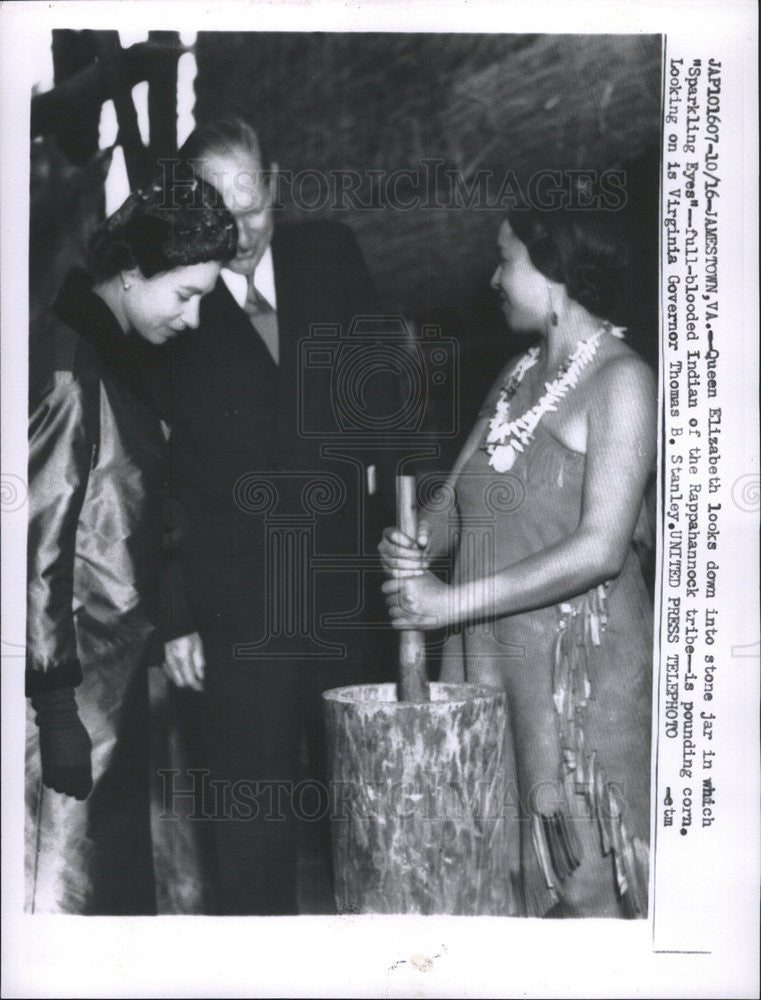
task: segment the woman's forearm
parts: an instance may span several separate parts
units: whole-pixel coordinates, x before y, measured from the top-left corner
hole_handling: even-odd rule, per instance
[[[648,476],[655,458],[655,391],[651,371],[632,354],[607,365],[600,374],[586,410],[587,440],[580,520],[575,532],[523,560],[466,583],[449,585],[424,567],[392,551],[387,563],[395,574],[382,585],[395,628],[438,628],[446,625],[517,614],[567,601],[620,574],[628,553]],[[450,484],[467,461],[468,451],[477,445],[475,432],[462,452]],[[441,548],[441,535],[436,536],[435,552]]]
[[[576,596],[617,575],[624,563],[619,552],[584,533],[578,532],[572,536],[492,575],[454,586],[452,590],[452,616],[455,623],[520,613],[556,604]]]

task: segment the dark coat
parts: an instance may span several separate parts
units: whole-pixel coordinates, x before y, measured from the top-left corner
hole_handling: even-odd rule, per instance
[[[173,631],[234,632],[235,638],[253,642],[268,637],[261,653],[297,654],[307,632],[325,642],[362,643],[366,631],[355,624],[385,623],[376,548],[382,527],[393,522],[394,458],[372,420],[372,413],[392,409],[397,384],[387,371],[365,381],[363,366],[372,365],[367,317],[377,317],[371,283],[354,235],[345,226],[322,222],[276,227],[272,245],[278,314],[281,364],[276,365],[244,312],[239,308],[222,280],[202,302],[200,328],[171,345],[154,376],[172,428],[171,451],[172,483],[188,521],[183,553],[189,618],[181,624],[183,600],[177,591],[172,612]],[[325,624],[330,613],[352,621],[347,631]],[[366,481],[369,466],[375,466],[377,491],[371,495]],[[284,587],[298,605],[288,609]]]
[[[80,272],[70,275],[42,332],[34,340],[30,348],[29,501],[27,642],[27,685],[29,693],[41,688],[78,684],[87,663],[126,657],[131,664],[154,632],[157,570],[161,561],[162,515],[161,494],[165,471],[165,444],[157,407],[130,351],[129,343],[106,304],[90,291],[88,277]]]
[[[171,484],[186,519],[182,558],[186,596],[179,582],[172,591],[168,626],[178,633],[198,628],[204,644],[206,665],[198,765],[211,781],[252,783],[271,790],[273,781],[293,790],[298,783],[301,739],[306,736],[312,775],[327,781],[326,743],[320,723],[322,689],[389,679],[396,642],[383,607],[377,545],[382,527],[393,522],[393,454],[373,418],[398,410],[393,372],[378,362],[377,337],[365,335],[377,320],[369,278],[356,241],[347,227],[323,222],[276,227],[272,245],[281,364],[277,365],[222,280],[202,302],[199,329],[171,344],[156,368],[156,379],[170,425]],[[272,823],[265,807],[245,823],[212,821],[208,830],[214,862],[210,875],[212,913],[296,913],[298,812],[285,808],[283,822]],[[375,466],[377,490],[371,491],[369,467]]]
[[[105,303],[91,291],[88,276],[76,272],[69,277],[51,314],[30,346],[29,515],[27,633],[27,692],[76,684],[78,711],[92,741],[93,792],[83,803],[41,786],[37,731],[30,711],[27,722],[26,799],[27,833],[27,909],[40,912],[137,914],[155,912],[148,804],[147,665],[155,628],[156,583],[162,558],[162,487],[165,471],[164,437],[158,412],[125,336]]]

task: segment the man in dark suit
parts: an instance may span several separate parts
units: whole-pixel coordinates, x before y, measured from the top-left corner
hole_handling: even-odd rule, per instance
[[[177,582],[170,596],[171,612],[190,642],[196,629],[203,641],[165,665],[176,685],[202,690],[203,770],[208,771],[201,810],[208,817],[215,863],[211,877],[214,913],[295,914],[298,822],[326,818],[328,808],[320,692],[330,687],[392,679],[395,644],[385,623],[375,548],[383,525],[393,521],[393,461],[376,432],[395,405],[388,367],[376,378],[366,336],[374,305],[370,279],[354,236],[347,227],[327,222],[275,226],[273,206],[276,166],[267,171],[256,132],[237,119],[195,130],[179,154],[218,189],[238,228],[238,254],[202,304],[199,329],[162,361],[157,380],[172,429],[173,490],[186,520],[182,553],[183,587]],[[298,783],[300,740],[304,731],[320,782]]]

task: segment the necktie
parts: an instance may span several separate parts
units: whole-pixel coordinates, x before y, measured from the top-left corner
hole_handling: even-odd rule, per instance
[[[264,342],[275,363],[279,364],[279,342],[277,314],[269,302],[255,287],[252,281],[248,281],[247,294],[244,308],[252,324]]]

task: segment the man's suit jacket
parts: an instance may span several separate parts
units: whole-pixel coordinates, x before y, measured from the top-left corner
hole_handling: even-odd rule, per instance
[[[290,630],[290,649],[304,628],[327,635],[314,617],[332,612],[381,622],[385,617],[379,596],[380,572],[366,572],[374,564],[381,527],[393,522],[393,458],[365,418],[377,406],[388,408],[398,388],[388,373],[364,379],[365,342],[350,335],[357,320],[375,313],[373,287],[352,231],[334,223],[316,222],[275,228],[272,246],[280,346],[279,367],[222,280],[202,302],[200,328],[175,341],[158,366],[154,380],[171,428],[171,486],[184,514],[183,565],[191,622],[201,630],[235,631],[237,642]],[[182,595],[175,590],[172,610],[175,618],[184,616]],[[375,465],[378,490],[370,496],[367,469]],[[350,628],[345,634],[359,642],[364,632]],[[351,350],[350,365],[335,375]],[[360,610],[366,597],[373,609]]]

